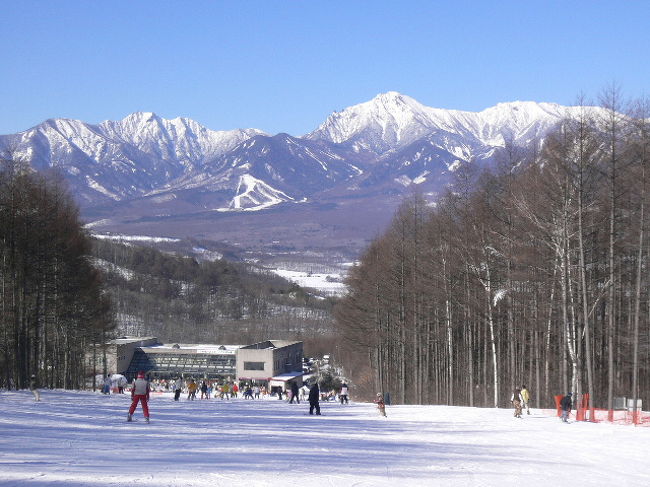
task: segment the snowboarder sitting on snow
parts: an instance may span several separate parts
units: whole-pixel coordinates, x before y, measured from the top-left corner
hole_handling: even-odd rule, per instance
[[[571,411],[572,407],[572,393],[570,392],[565,396],[564,396],[560,402],[560,404],[562,411],[561,420],[564,422],[568,422],[568,417]]]
[[[308,398],[310,405],[309,415],[313,415],[314,408],[316,411],[316,415],[321,415],[319,403],[319,398],[320,394],[319,387],[317,381],[311,386]]]
[[[522,406],[523,400],[521,392],[518,388],[515,388],[512,395],[511,400],[515,410],[514,413],[514,417],[521,418],[522,412]]]
[[[385,405],[383,397],[381,393],[377,393],[377,395],[375,401],[374,401],[377,405],[378,410],[380,414],[384,417],[387,417],[385,409]]]
[[[141,402],[145,420],[148,424],[149,418],[148,402],[150,395],[150,391],[149,382],[145,379],[145,375],[143,371],[137,373],[137,378],[133,383],[131,391],[132,399],[132,403],[127,417],[127,421],[132,421],[132,416],[137,406],[138,402]]]

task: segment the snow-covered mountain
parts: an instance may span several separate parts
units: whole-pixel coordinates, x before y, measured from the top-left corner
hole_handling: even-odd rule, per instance
[[[119,121],[106,121],[94,126],[77,120],[61,119],[50,119],[22,133],[0,137],[0,147],[16,149],[14,156],[28,160],[36,170],[56,168],[66,177],[82,204],[91,205],[109,200],[117,201],[142,196],[183,175],[200,172],[214,160],[243,141],[264,132],[253,129],[240,129],[228,131],[212,131],[189,119],[181,118],[167,120],[147,112],[134,113]]]
[[[368,150],[379,155],[402,148],[419,139],[437,134],[441,146],[448,145],[451,153],[455,153],[454,147],[470,146],[488,147],[503,146],[506,139],[515,143],[527,143],[543,135],[563,117],[570,114],[574,108],[548,103],[522,102],[501,103],[480,112],[471,112],[440,109],[428,107],[405,95],[395,92],[386,92],[367,102],[352,106],[330,115],[324,123],[305,137],[311,140],[321,140],[350,145],[357,151]],[[462,142],[443,140],[450,136],[460,136]],[[458,155],[468,155],[462,148]]]
[[[323,198],[362,198],[367,194],[396,194],[416,184],[431,193],[441,189],[459,165],[474,163],[489,164],[508,143],[528,147],[539,144],[555,124],[575,109],[548,103],[522,102],[503,103],[479,112],[471,112],[431,108],[397,92],[389,92],[329,116],[316,130],[302,137],[281,134],[270,136],[257,129],[213,131],[188,118],[164,119],[151,112],[136,112],[119,121],[107,121],[94,125],[75,120],[52,119],[24,132],[0,137],[0,149],[13,148],[14,156],[29,161],[37,171],[56,167],[65,177],[83,208],[95,208],[140,201],[140,206],[151,208],[145,213],[158,214],[163,205],[167,214],[207,211],[216,209],[255,210],[296,202],[317,202]]]

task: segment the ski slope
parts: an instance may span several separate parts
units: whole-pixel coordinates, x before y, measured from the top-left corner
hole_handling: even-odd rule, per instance
[[[86,392],[43,391],[41,402],[35,404],[29,391],[0,391],[0,485],[5,486],[244,486],[308,485],[313,486],[494,486],[513,485],[538,486],[566,485],[595,486],[650,486],[650,464],[646,458],[650,440],[650,428],[604,424],[565,423],[536,411],[522,419],[514,419],[510,410],[433,406],[388,406],[386,419],[379,417],[373,404],[353,403],[344,407],[337,403],[322,403],[323,416],[308,416],[308,404],[293,405],[274,399],[256,401],[236,400],[173,401],[169,395],[155,396],[150,402],[152,424],[144,423],[140,408],[136,412],[137,423],[125,422],[130,397]]]

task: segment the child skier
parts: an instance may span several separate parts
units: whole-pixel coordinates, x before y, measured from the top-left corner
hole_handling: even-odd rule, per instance
[[[150,391],[149,382],[145,379],[145,375],[143,371],[139,371],[137,376],[132,385],[131,396],[132,394],[132,403],[127,417],[127,421],[132,421],[132,416],[137,406],[138,402],[141,402],[145,420],[148,424],[150,419],[149,417],[148,402],[150,395]]]
[[[374,402],[378,405],[377,406],[379,412],[383,417],[387,417],[385,409],[385,405],[383,397],[381,393],[377,393],[377,396]]]

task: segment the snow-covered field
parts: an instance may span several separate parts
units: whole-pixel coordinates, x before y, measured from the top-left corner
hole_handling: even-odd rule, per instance
[[[29,391],[0,392],[0,485],[7,486],[241,486],[307,485],[312,486],[543,486],[566,485],[593,486],[650,486],[650,464],[646,455],[650,444],[650,428],[582,423],[564,424],[537,411],[523,419],[514,419],[510,410],[501,410],[435,406],[388,406],[388,419],[381,418],[372,404],[356,403],[344,406],[334,403],[323,404],[321,417],[307,415],[307,404],[293,405],[273,399],[258,401],[174,401],[167,394],[151,400],[152,424],[144,423],[140,409],[136,413],[137,423],[125,422],[129,396],[105,396],[88,392],[44,391],[41,402],[35,404]]]
[[[274,273],[288,280],[297,284],[302,287],[317,289],[329,295],[344,295],[348,287],[342,282],[343,276],[339,274],[315,273],[278,269],[273,269]]]

